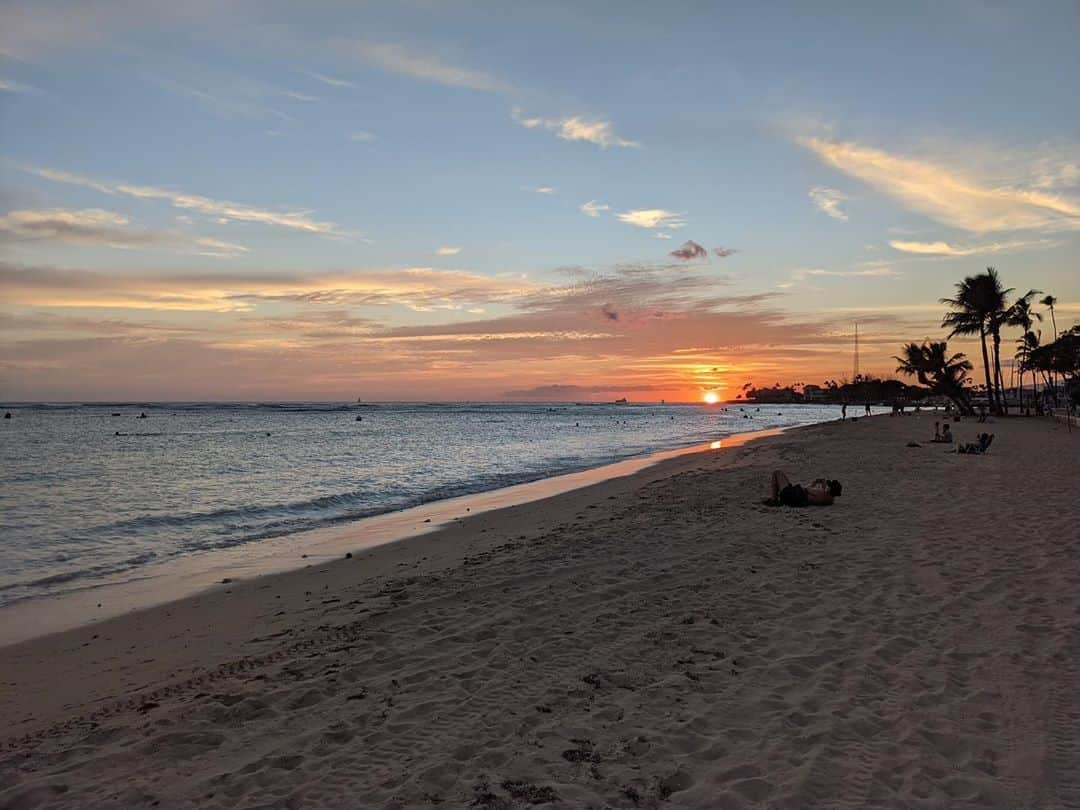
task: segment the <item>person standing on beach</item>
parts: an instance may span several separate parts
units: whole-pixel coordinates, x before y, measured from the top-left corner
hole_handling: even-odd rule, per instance
[[[842,414],[841,419],[843,421],[847,420],[846,419],[847,403],[843,401],[841,410]]]

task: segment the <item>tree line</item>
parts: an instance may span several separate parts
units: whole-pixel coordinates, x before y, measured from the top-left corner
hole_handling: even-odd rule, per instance
[[[985,391],[990,409],[997,414],[1007,414],[1009,406],[1001,363],[1003,330],[1013,327],[1020,330],[1013,355],[1019,375],[1019,406],[1024,409],[1025,377],[1031,380],[1029,406],[1038,404],[1038,384],[1041,376],[1042,389],[1057,401],[1059,378],[1064,381],[1065,392],[1072,402],[1080,404],[1080,324],[1058,334],[1055,313],[1056,298],[1033,289],[1010,300],[1015,290],[1004,287],[996,270],[991,267],[956,284],[955,295],[940,302],[949,307],[941,326],[950,330],[948,339],[960,335],[979,335]],[[973,413],[970,373],[974,367],[963,353],[950,353],[946,341],[908,342],[895,358],[898,362],[897,371],[915,378],[932,392],[949,398],[962,413]],[[1035,309],[1036,302],[1047,309],[1053,330],[1053,341],[1043,344],[1041,331],[1034,327],[1045,318],[1043,313]]]

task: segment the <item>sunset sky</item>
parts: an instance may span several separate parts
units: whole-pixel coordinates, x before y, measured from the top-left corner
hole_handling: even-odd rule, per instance
[[[1077,3],[772,4],[520,2],[130,2],[1,2],[0,7],[0,400],[189,400],[700,399],[711,389],[733,397],[744,383],[815,382],[852,375],[852,323],[859,321],[864,371],[890,375],[902,341],[942,336],[940,303],[960,278],[994,264],[1008,286],[1056,294],[1058,328],[1080,321],[1080,9]]]

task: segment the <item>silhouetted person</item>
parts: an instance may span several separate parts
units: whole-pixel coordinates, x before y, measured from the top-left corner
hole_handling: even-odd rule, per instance
[[[791,483],[786,474],[778,470],[773,472],[770,483],[770,497],[764,501],[768,505],[777,506],[784,505],[793,507],[818,506],[831,505],[842,493],[842,485],[836,480],[817,479],[807,487]]]

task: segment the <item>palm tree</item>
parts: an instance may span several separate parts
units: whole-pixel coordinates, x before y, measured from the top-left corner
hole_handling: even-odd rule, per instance
[[[1051,316],[1054,336],[1054,342],[1058,337],[1058,333],[1056,327],[1055,306],[1058,302],[1057,298],[1051,294],[1047,294],[1039,301],[1042,305],[1048,307]],[[1050,377],[1051,385],[1056,390],[1056,386],[1057,382],[1055,374],[1051,373]]]
[[[1055,306],[1058,302],[1058,299],[1054,295],[1046,294],[1039,302],[1044,306],[1048,307],[1051,315],[1055,342],[1057,339],[1057,334],[1055,312]]]
[[[1017,362],[1020,373],[1020,390],[1023,391],[1023,375],[1025,371],[1030,372],[1032,379],[1032,403],[1036,403],[1037,395],[1037,379],[1036,368],[1033,362],[1034,352],[1040,347],[1041,334],[1028,329],[1017,341],[1017,349],[1014,357]]]
[[[926,341],[921,345],[913,342],[903,345],[902,355],[894,357],[899,363],[896,370],[909,376],[915,376],[921,385],[928,385],[933,393],[945,396],[952,400],[962,414],[972,414],[973,410],[967,391],[964,386],[968,372],[973,368],[963,353],[948,354],[947,342],[932,342]]]
[[[1031,289],[1026,294],[1016,299],[1006,312],[1004,320],[1007,325],[1021,328],[1024,334],[1017,343],[1024,345],[1028,334],[1030,334],[1035,320],[1042,321],[1042,315],[1031,308],[1032,301],[1041,291]],[[1025,366],[1022,362],[1019,367],[1020,375],[1019,389],[1020,395],[1020,407],[1023,408],[1023,375]],[[1033,399],[1035,394],[1033,380]]]
[[[942,298],[941,303],[949,305],[953,311],[946,314],[941,326],[952,328],[949,336],[978,334],[980,338],[987,392],[994,412],[1001,413],[999,348],[1000,344],[1000,328],[1004,322],[1006,297],[1012,290],[1003,288],[995,269],[991,267],[985,273],[967,277],[956,285],[956,293],[953,298]],[[995,350],[994,381],[991,381],[991,364],[986,341],[988,335],[994,339]]]

